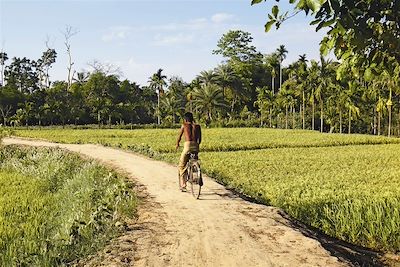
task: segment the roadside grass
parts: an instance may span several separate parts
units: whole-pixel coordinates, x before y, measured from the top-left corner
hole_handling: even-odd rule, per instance
[[[63,266],[75,260],[94,252],[103,246],[121,231],[127,218],[132,218],[135,214],[136,200],[131,184],[115,173],[93,161],[82,159],[79,155],[56,149],[8,146],[0,148],[0,266]]]

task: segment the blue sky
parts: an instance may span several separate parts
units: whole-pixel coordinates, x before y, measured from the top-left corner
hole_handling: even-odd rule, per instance
[[[137,0],[113,1],[109,0],[35,1],[0,0],[0,46],[10,57],[26,57],[37,60],[46,49],[45,41],[49,40],[50,46],[58,52],[57,60],[50,73],[52,80],[65,80],[67,75],[67,56],[62,32],[68,24],[79,32],[70,39],[75,70],[80,71],[89,68],[87,63],[94,60],[119,66],[122,71],[122,77],[146,85],[149,76],[159,68],[163,68],[165,74],[169,76],[176,75],[189,82],[201,71],[213,68],[223,60],[220,56],[213,55],[212,52],[222,34],[231,29],[239,29],[250,32],[254,38],[253,43],[261,53],[272,53],[280,44],[284,44],[289,51],[285,65],[297,59],[300,54],[307,54],[308,58],[319,59],[319,43],[322,38],[323,32],[316,33],[313,27],[309,25],[311,18],[301,14],[286,22],[279,31],[264,32],[264,26],[268,12],[276,1],[272,1],[251,7],[250,0],[182,0],[178,1],[158,0]],[[289,8],[288,1],[280,1],[282,9]]]

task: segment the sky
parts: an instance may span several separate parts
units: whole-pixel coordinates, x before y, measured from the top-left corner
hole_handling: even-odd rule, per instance
[[[223,34],[230,30],[241,30],[250,32],[253,38],[253,44],[261,53],[271,53],[281,44],[285,45],[289,52],[283,65],[287,65],[296,60],[300,54],[306,54],[309,59],[319,59],[319,44],[325,32],[315,32],[315,27],[308,25],[312,18],[300,14],[284,23],[278,31],[274,29],[267,33],[264,32],[264,25],[267,19],[267,15],[276,2],[272,0],[251,7],[251,0],[126,0],[122,1],[100,0],[79,0],[61,1],[57,0],[37,1],[0,0],[0,49],[7,53],[9,58],[16,57],[26,57],[36,61],[46,49],[46,43],[58,53],[56,61],[50,72],[51,80],[65,80],[67,76],[67,56],[63,33],[68,25],[77,32],[70,39],[74,68],[77,72],[90,69],[88,63],[96,61],[106,64],[112,64],[119,67],[122,72],[121,77],[143,85],[147,84],[150,76],[160,68],[168,77],[179,76],[189,83],[200,71],[214,68],[224,60],[221,56],[211,54]],[[289,10],[290,6],[288,0],[279,2],[282,10]]]

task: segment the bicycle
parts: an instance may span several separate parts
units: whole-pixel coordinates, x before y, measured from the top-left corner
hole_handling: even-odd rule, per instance
[[[193,196],[198,200],[201,192],[201,187],[203,186],[203,182],[200,164],[197,153],[193,153],[189,152],[188,154],[189,158],[185,168],[184,177],[185,181],[190,183],[191,192]]]

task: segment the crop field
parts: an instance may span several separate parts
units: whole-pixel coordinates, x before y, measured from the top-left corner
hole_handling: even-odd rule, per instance
[[[400,174],[400,145],[369,145],[365,146],[354,146],[319,148],[297,148],[250,151],[201,153],[201,157],[204,169],[213,177],[232,188],[263,203],[280,207],[293,217],[305,223],[318,228],[329,235],[357,244],[376,249],[398,251],[400,247]],[[170,162],[178,156],[170,153],[167,157]]]
[[[93,161],[84,160],[78,155],[55,149],[8,147],[0,147],[0,266],[57,266],[67,264],[74,260],[94,252],[120,231],[115,225],[119,222],[123,225],[126,218],[133,217],[135,210],[136,200],[130,185],[115,173]]]
[[[213,128],[209,129],[203,129],[203,136],[202,151],[208,152],[219,151],[232,151],[273,148],[308,147],[320,147],[353,145],[378,144],[400,143],[400,139],[390,138],[379,136],[336,134],[323,134],[313,131],[254,128]],[[43,139],[64,143],[94,143],[134,150],[150,149],[155,152],[162,153],[169,153],[174,152],[177,133],[178,129],[142,129],[130,130],[84,129],[80,130],[72,129],[44,129],[40,130],[20,130],[16,131],[16,135],[23,137],[27,137]]]
[[[263,203],[280,207],[293,217],[305,223],[318,228],[327,234],[352,243],[384,251],[400,251],[400,245],[400,157],[400,139],[361,135],[322,134],[317,132],[292,130],[254,129],[204,129],[203,135],[204,143],[201,147],[202,152],[200,156],[204,170],[211,176],[230,187]],[[179,153],[173,151],[177,130],[148,129],[148,130],[32,130],[16,131],[19,136],[39,138],[60,142],[75,143],[97,143],[130,149],[174,163],[178,160]]]

